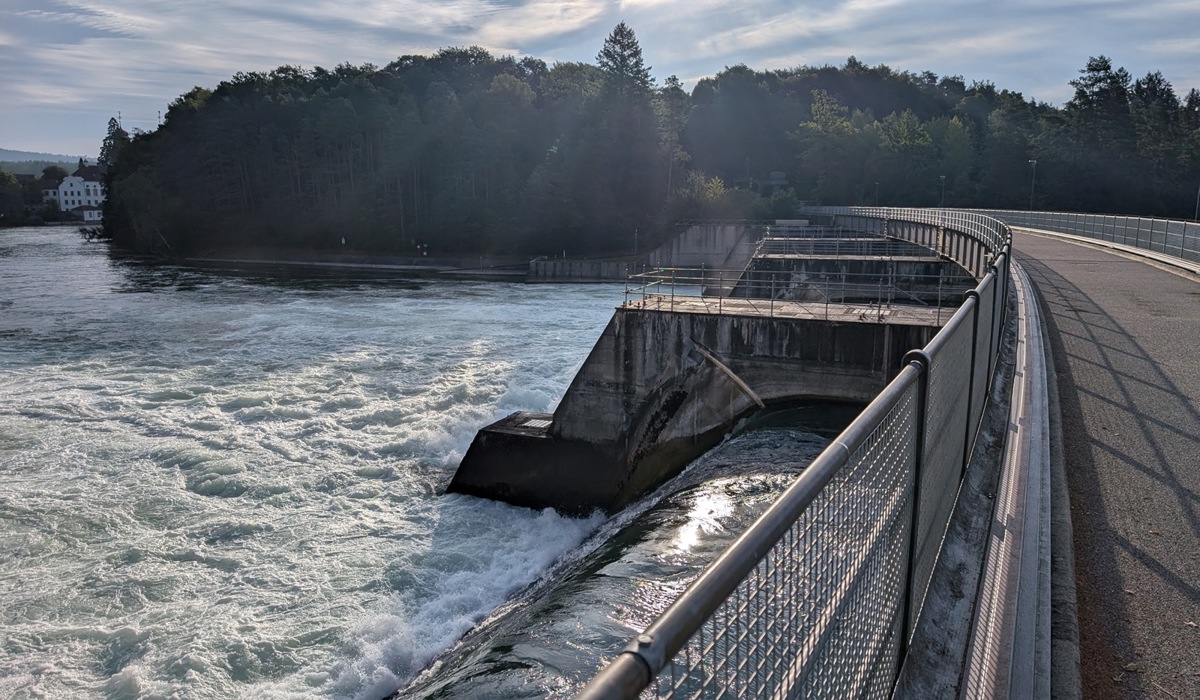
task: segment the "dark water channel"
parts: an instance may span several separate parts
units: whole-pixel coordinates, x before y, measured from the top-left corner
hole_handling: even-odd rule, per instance
[[[674,600],[703,568],[750,525],[861,410],[860,406],[821,404],[770,410],[748,421],[730,438],[694,462],[685,472],[652,495],[601,526],[588,541],[557,564],[539,582],[506,604],[396,696],[403,698],[490,698],[510,700],[518,698],[570,697]]]

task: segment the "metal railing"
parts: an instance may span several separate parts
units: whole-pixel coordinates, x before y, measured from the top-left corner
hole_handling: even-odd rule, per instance
[[[701,573],[682,595],[582,690],[578,698],[634,698],[644,691],[658,697],[889,697],[919,612],[982,413],[1003,330],[1008,283],[1011,237],[1002,221],[975,216],[959,219],[974,244],[986,248],[990,269],[927,348],[910,352],[895,379],[744,534]],[[928,211],[887,209],[884,219],[929,225]],[[884,210],[846,207],[836,215],[869,218]],[[973,248],[946,244],[975,260]]]
[[[976,281],[967,276],[956,276],[939,269],[939,274],[908,274],[891,267],[886,274],[851,273],[840,270],[797,272],[785,269],[724,270],[703,268],[660,268],[626,277],[625,308],[648,308],[671,311],[702,308],[704,312],[719,315],[764,314],[774,317],[776,308],[787,309],[790,314],[802,313],[813,318],[829,319],[840,304],[867,305],[880,310],[899,305],[953,310],[958,308],[966,292],[975,287]]]
[[[877,236],[852,238],[842,237],[833,238],[819,237],[769,237],[761,239],[755,252],[758,256],[781,255],[794,255],[832,257],[836,258],[865,256],[900,257],[937,257],[932,250],[913,243]]]
[[[1200,262],[1200,222],[1193,222],[1145,217],[1133,217],[1062,212],[1046,212],[1011,210],[981,210],[981,214],[997,218],[1012,226],[1040,229],[1121,244],[1177,257],[1194,262]]]

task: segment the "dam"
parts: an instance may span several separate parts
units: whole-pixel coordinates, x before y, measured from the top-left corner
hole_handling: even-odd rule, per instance
[[[746,253],[718,253],[716,260],[740,262],[739,268],[660,267],[629,277],[625,302],[618,307],[553,414],[517,412],[479,431],[447,490],[538,508],[552,507],[568,513],[614,512],[679,472],[689,461],[718,443],[739,420],[766,405],[800,401],[833,401],[865,405],[895,378],[909,349],[925,346],[952,316],[989,264],[981,245],[935,224],[850,219],[826,222],[788,221],[762,227],[757,242],[746,248],[744,235],[730,236]]]

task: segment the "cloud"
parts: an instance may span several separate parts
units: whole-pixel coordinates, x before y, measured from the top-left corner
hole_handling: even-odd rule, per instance
[[[655,76],[678,75],[691,82],[738,63],[767,70],[842,62],[851,54],[870,64],[885,63],[899,70],[958,74],[1059,104],[1070,97],[1070,81],[1091,55],[1106,54],[1136,76],[1160,69],[1181,95],[1197,84],[1200,49],[1193,32],[1200,24],[1200,5],[1192,0],[1087,0],[994,2],[979,0],[767,0],[739,4],[724,0],[401,0],[296,0],[287,4],[264,0],[211,0],[202,4],[157,0],[8,0],[0,11],[0,91],[7,99],[0,121],[5,147],[63,151],[61,128],[75,114],[80,134],[103,130],[90,122],[105,113],[137,114],[142,128],[153,128],[157,112],[194,85],[211,86],[239,71],[269,70],[280,65],[331,66],[344,62],[385,64],[401,54],[431,53],[439,48],[477,44],[497,54],[532,55],[548,61],[592,61],[615,23],[626,20],[636,31]],[[96,150],[78,141],[69,150]]]

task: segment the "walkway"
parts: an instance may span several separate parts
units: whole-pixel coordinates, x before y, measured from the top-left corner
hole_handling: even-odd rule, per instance
[[[1200,319],[1200,284],[1138,261],[1067,242],[1018,233],[1014,237],[1016,260],[1026,268],[1041,297],[1057,374],[1074,537],[1083,698],[1200,698]]]

